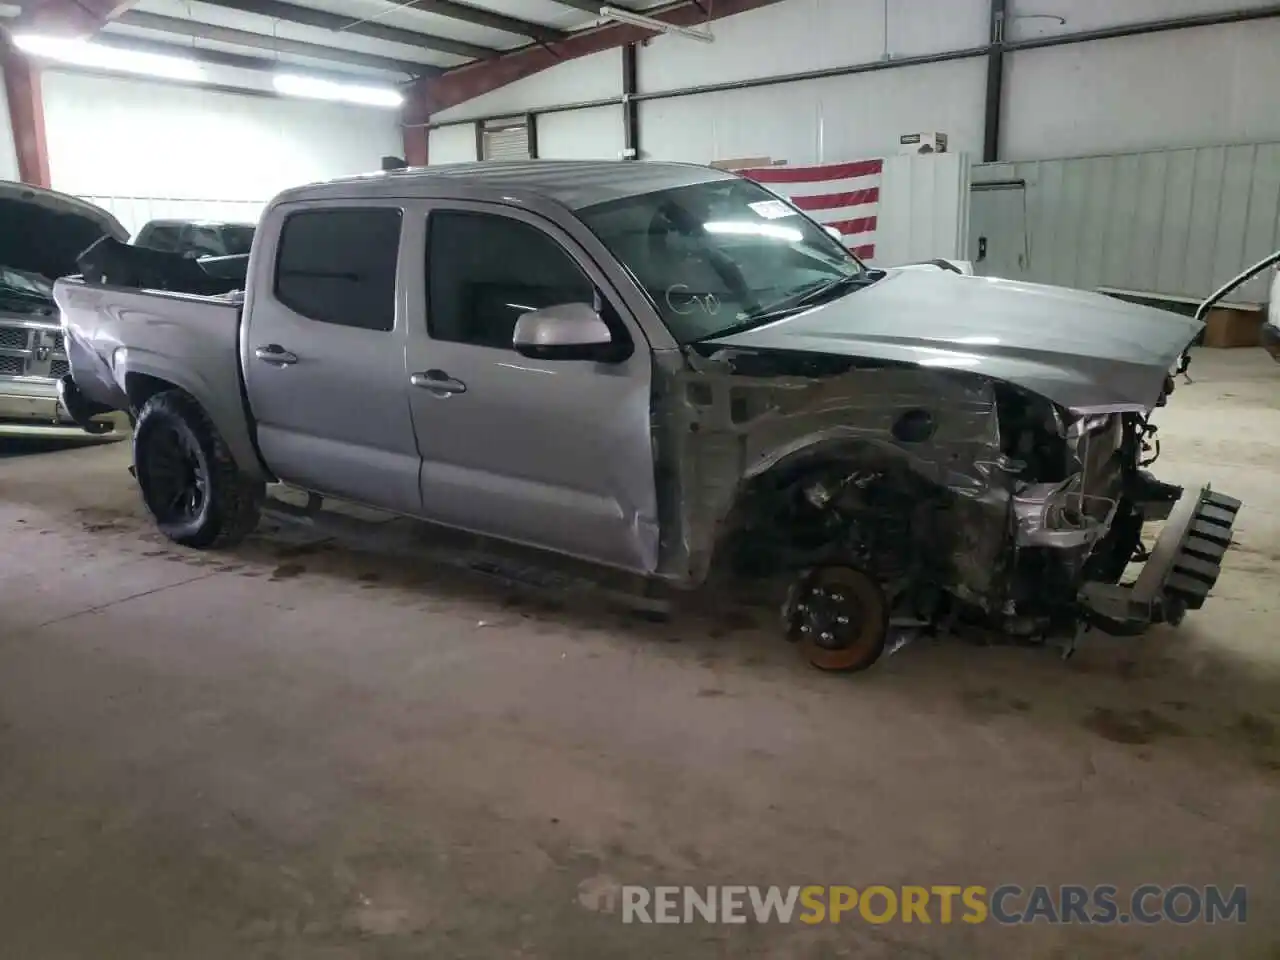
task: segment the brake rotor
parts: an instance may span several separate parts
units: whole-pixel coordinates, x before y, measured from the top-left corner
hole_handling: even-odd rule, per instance
[[[867,574],[850,567],[830,566],[820,568],[811,573],[802,584],[791,607],[790,627],[791,639],[798,641],[806,657],[813,666],[826,671],[855,671],[867,668],[879,658],[884,649],[888,631],[888,605],[881,587]]]

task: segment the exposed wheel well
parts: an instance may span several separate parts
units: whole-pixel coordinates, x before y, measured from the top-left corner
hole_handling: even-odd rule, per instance
[[[159,393],[170,390],[181,389],[175,384],[164,379],[141,373],[127,373],[125,379],[125,390],[135,415],[146,403],[152,397]]]
[[[936,516],[947,500],[946,492],[912,469],[908,461],[897,452],[867,443],[851,443],[800,452],[745,483],[723,527],[716,557],[742,572],[807,567],[839,557],[858,556],[864,569],[889,575],[921,566],[920,556],[936,551],[945,556],[946,530]]]

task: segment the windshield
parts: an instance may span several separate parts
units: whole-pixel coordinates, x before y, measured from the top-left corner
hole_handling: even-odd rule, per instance
[[[817,292],[866,275],[863,266],[835,237],[756,183],[736,177],[611,201],[578,210],[579,216],[642,284],[677,341],[686,344],[773,320],[779,312]]]
[[[52,300],[52,283],[42,276],[28,271],[23,271],[0,264],[0,290],[7,294],[25,296],[33,299],[46,300]]]

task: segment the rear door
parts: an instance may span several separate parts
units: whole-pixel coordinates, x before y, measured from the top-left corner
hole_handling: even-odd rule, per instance
[[[450,525],[633,570],[652,571],[657,561],[657,528],[650,416],[651,358],[648,343],[599,268],[569,236],[552,223],[530,212],[492,204],[452,203],[428,207],[429,215],[414,214],[412,229],[425,231],[427,251],[410,290],[408,353],[410,374],[418,374],[409,394],[422,462],[423,515]],[[594,304],[616,337],[633,345],[631,357],[619,363],[532,360],[511,348],[514,325],[523,312],[572,301]]]
[[[298,486],[405,513],[419,512],[418,478],[419,458],[408,404],[405,359],[406,318],[396,279],[400,266],[403,214],[398,201],[326,203],[292,204],[275,209],[263,229],[263,250],[254,254],[253,298],[242,334],[241,350],[250,405],[257,422],[258,443],[266,463],[280,479]]]

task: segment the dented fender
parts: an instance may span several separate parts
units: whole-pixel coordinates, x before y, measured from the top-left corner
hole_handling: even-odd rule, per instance
[[[745,485],[758,476],[803,458],[840,461],[872,448],[901,459],[919,476],[954,495],[955,528],[963,533],[954,561],[962,571],[958,590],[978,596],[986,592],[1010,525],[1011,465],[1001,452],[997,400],[989,381],[954,371],[860,362],[844,358],[724,348],[705,354],[694,347],[655,355],[655,444],[662,531],[660,574],[695,585],[706,577],[727,522]]]

